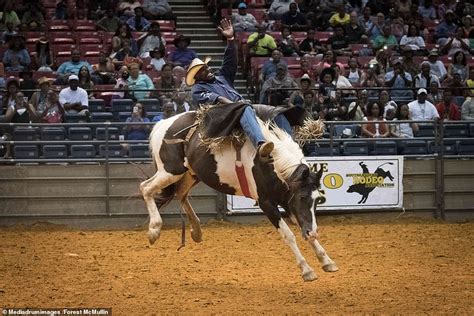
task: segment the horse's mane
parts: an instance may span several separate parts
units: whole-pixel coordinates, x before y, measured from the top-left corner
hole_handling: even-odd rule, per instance
[[[308,164],[304,158],[304,155],[299,145],[283,130],[279,128],[273,123],[264,123],[258,120],[265,138],[269,141],[273,142],[275,146],[272,154],[274,162],[275,170],[282,179],[287,180],[293,173],[300,164]]]

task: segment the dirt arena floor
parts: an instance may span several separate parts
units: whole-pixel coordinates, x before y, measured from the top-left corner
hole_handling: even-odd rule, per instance
[[[451,223],[405,215],[399,216],[352,216],[320,217],[319,222],[322,243],[341,269],[335,273],[324,273],[318,264],[315,256],[297,232],[300,248],[311,266],[317,271],[319,279],[313,282],[303,282],[293,256],[278,234],[267,222],[251,225],[214,221],[203,226],[204,240],[201,244],[194,244],[188,234],[187,246],[178,252],[181,231],[179,227],[166,227],[157,245],[149,247],[145,230],[113,231],[78,231],[51,225],[41,225],[0,229],[0,306],[23,307],[112,307],[114,315],[151,315],[174,314],[198,315],[213,314],[267,314],[271,315],[292,314],[419,314],[474,315],[474,222]]]

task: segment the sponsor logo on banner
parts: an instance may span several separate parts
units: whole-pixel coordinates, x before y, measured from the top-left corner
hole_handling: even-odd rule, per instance
[[[314,172],[323,169],[320,192],[320,197],[317,202],[317,209],[321,210],[368,209],[401,209],[403,205],[403,156],[365,156],[363,157],[306,157],[307,161]],[[243,197],[227,195],[227,202],[229,213],[248,212],[262,212],[254,200]]]

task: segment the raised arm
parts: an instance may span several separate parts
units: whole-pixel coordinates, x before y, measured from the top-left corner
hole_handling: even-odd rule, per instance
[[[237,52],[234,39],[234,32],[231,21],[227,19],[223,19],[217,29],[227,40],[227,44],[224,56],[222,67],[219,73],[224,76],[227,81],[230,85],[234,85],[233,84],[237,70],[238,64],[237,56]]]

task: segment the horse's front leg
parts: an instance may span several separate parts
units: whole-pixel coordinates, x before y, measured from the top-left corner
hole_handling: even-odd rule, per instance
[[[308,264],[306,260],[299,249],[296,242],[296,238],[294,234],[286,223],[281,216],[277,206],[272,204],[273,203],[259,201],[260,207],[271,222],[277,229],[280,234],[284,240],[293,252],[296,258],[297,265],[300,267],[302,275],[304,281],[312,281],[317,279],[317,277],[313,270]]]
[[[315,252],[318,259],[322,267],[325,272],[335,272],[339,270],[339,269],[336,264],[327,254],[325,250],[316,238],[310,238],[312,239],[308,239],[309,243]]]

